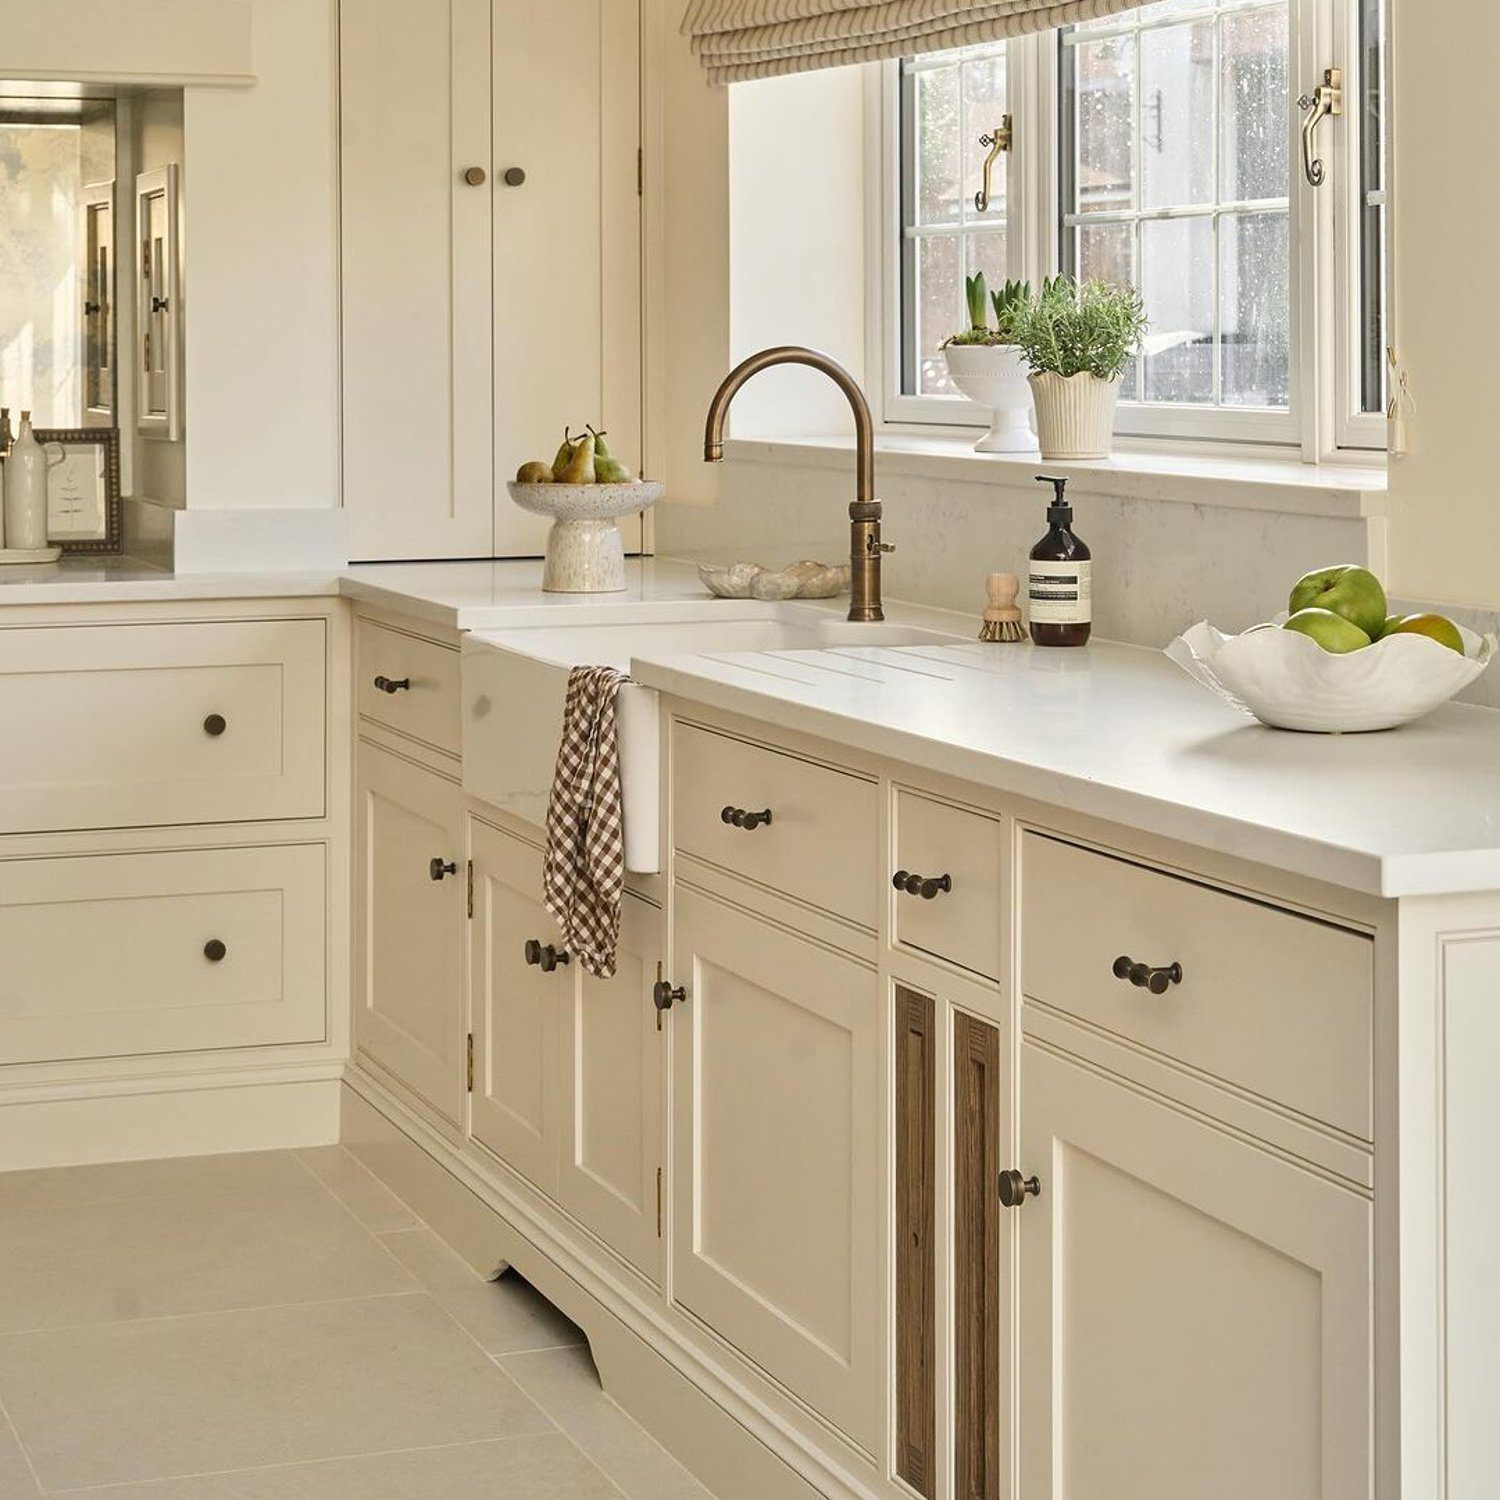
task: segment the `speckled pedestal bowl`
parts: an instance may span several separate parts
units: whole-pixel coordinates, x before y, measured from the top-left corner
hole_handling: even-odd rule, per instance
[[[663,497],[664,485],[649,480],[612,484],[521,483],[512,481],[507,485],[512,500],[525,511],[553,518],[546,549],[542,589],[551,592],[615,592],[625,589],[624,553],[616,518],[644,510]]]

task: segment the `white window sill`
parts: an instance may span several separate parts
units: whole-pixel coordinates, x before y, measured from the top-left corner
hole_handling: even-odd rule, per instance
[[[1029,488],[1040,471],[1066,476],[1077,493],[1344,519],[1362,519],[1385,514],[1387,479],[1384,463],[1310,465],[1282,456],[1123,451],[1104,461],[1044,462],[1035,454],[980,454],[973,450],[974,435],[897,434],[886,431],[877,435],[877,493],[883,476]],[[739,462],[846,470],[852,465],[852,435],[732,439],[725,444],[726,458]]]

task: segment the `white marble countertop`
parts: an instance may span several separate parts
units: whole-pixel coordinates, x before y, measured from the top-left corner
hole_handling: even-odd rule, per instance
[[[1261,727],[1202,689],[1157,651],[1097,641],[1081,651],[975,644],[696,655],[633,661],[632,675],[664,692],[873,752],[911,765],[1376,895],[1403,896],[1500,889],[1500,712],[1453,704],[1401,730],[1358,736],[1301,735]]]

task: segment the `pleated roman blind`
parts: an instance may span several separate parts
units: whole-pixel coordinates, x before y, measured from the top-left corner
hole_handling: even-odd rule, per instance
[[[765,0],[691,0],[682,27],[713,82],[731,82],[928,52],[1001,39],[1106,16],[1135,7],[1145,0],[955,0]]]

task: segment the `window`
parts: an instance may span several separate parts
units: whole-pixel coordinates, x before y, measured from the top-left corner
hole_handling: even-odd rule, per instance
[[[888,418],[969,423],[975,414],[949,386],[939,345],[964,323],[964,276],[982,268],[990,281],[1065,272],[1131,282],[1142,290],[1151,324],[1144,350],[1124,377],[1121,432],[1300,446],[1307,456],[1384,443],[1385,207],[1384,0],[1159,0],[1152,4],[1043,36],[907,60],[893,68],[895,210],[889,238],[899,246],[888,327],[899,330],[899,349],[889,357]],[[1313,144],[1328,165],[1324,186],[1313,190],[1302,174],[1299,95],[1322,78],[1302,79],[1298,58],[1343,59],[1343,116],[1321,122]],[[974,203],[983,156],[978,137],[1014,116],[1014,149],[998,164],[987,210]]]

